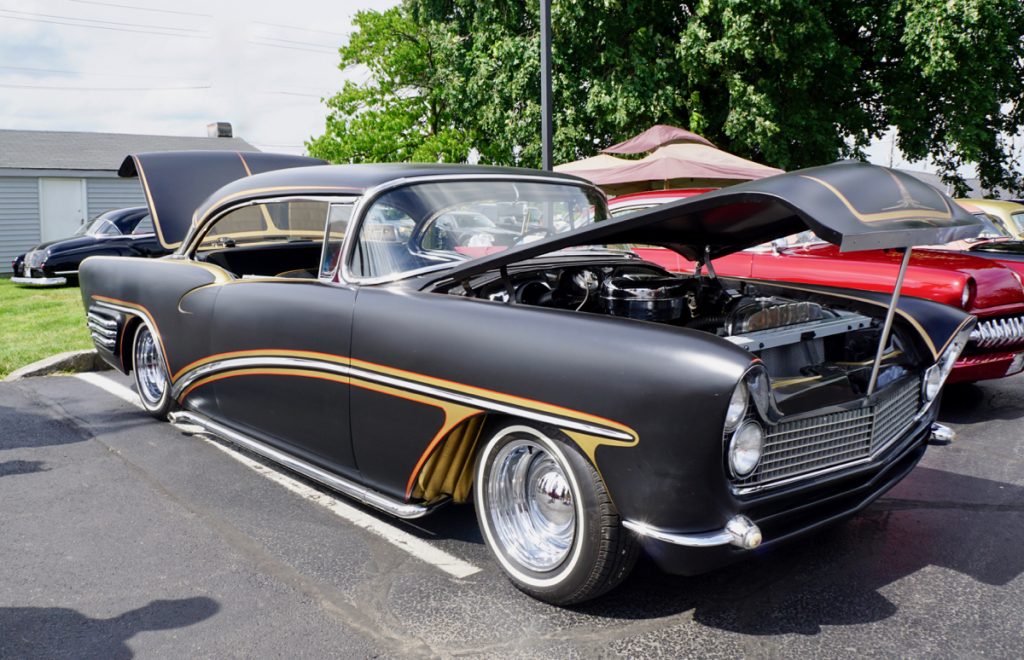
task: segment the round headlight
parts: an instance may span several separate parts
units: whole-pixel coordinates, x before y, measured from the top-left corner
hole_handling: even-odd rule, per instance
[[[724,425],[726,431],[730,431],[735,428],[743,419],[746,415],[749,398],[748,390],[745,382],[741,381],[737,386],[731,397],[727,411]]]
[[[740,426],[733,435],[729,444],[728,455],[730,469],[735,477],[746,477],[757,467],[762,455],[764,439],[764,432],[760,424],[754,421],[747,421]]]
[[[930,402],[938,395],[944,380],[942,370],[938,364],[928,369],[925,374],[923,387],[925,399]]]

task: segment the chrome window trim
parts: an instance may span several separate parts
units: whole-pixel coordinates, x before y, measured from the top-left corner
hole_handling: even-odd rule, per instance
[[[171,256],[177,258],[195,262],[195,254],[202,239],[213,225],[227,214],[241,208],[278,202],[301,201],[308,201],[319,202],[327,204],[322,233],[322,242],[320,260],[317,265],[318,277],[316,281],[332,284],[333,272],[330,277],[319,275],[323,254],[323,245],[326,241],[327,223],[330,213],[330,206],[337,203],[358,204],[359,195],[327,195],[299,194],[243,200],[223,207],[215,214],[209,217],[202,228],[193,227],[180,246]],[[275,279],[277,276],[268,276],[260,279]],[[346,232],[345,242],[350,232]]]
[[[366,214],[371,205],[386,193],[398,188],[422,183],[482,181],[516,181],[574,186],[597,193],[600,198],[605,199],[607,208],[607,196],[594,184],[584,181],[537,175],[481,174],[457,174],[404,177],[392,180],[366,190],[356,203],[353,212],[351,229],[346,235],[342,248],[341,270],[338,277],[341,281],[349,284],[370,285],[394,282],[432,272],[445,270],[460,262],[449,262],[432,265],[396,274],[369,278],[355,276],[350,269],[354,255],[356,238],[361,231]],[[608,219],[612,217],[609,210]]]

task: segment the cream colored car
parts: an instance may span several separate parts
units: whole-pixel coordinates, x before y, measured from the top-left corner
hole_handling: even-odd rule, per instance
[[[986,199],[956,199],[957,203],[973,205],[988,215],[994,217],[999,220],[1007,231],[1017,240],[1024,240],[1024,205],[1009,201]]]

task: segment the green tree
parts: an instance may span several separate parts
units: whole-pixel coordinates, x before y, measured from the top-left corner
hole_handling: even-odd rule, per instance
[[[435,25],[422,26],[411,20],[403,7],[395,7],[384,12],[364,11],[354,16],[352,37],[340,50],[340,69],[357,71],[362,67],[367,82],[346,81],[341,91],[326,101],[328,108],[325,132],[306,143],[309,154],[334,162],[352,162],[465,161],[473,142],[472,133],[465,124],[456,123],[445,99],[450,93],[444,62],[437,57],[437,52],[452,36]]]
[[[552,8],[556,163],[583,157],[659,122],[692,128],[728,151],[789,170],[862,155],[865,146],[893,126],[899,130],[899,147],[910,159],[933,158],[948,181],[963,186],[956,169],[967,162],[977,162],[984,187],[1020,188],[1024,183],[1004,138],[1024,129],[1024,2],[1013,0],[649,0],[554,0]],[[326,133],[310,143],[311,152],[336,160],[463,159],[471,146],[480,152],[482,162],[536,166],[540,163],[539,50],[538,0],[403,0],[401,7],[384,13],[361,12],[352,41],[341,50],[343,68],[359,63],[369,68],[373,81],[362,85],[349,83],[330,102]]]

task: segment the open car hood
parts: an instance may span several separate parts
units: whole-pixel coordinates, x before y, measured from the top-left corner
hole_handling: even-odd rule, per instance
[[[591,245],[637,244],[667,246],[691,260],[699,260],[707,250],[712,259],[808,229],[845,251],[937,244],[976,236],[983,228],[970,214],[936,189],[902,172],[863,163],[849,161],[788,173],[745,183],[656,207],[514,248],[460,265],[447,272],[449,277],[460,279],[560,249]]]
[[[118,171],[119,177],[140,177],[159,242],[171,251],[179,245],[191,227],[194,210],[212,193],[227,183],[257,173],[286,168],[326,164],[324,160],[292,155],[256,152],[216,151],[176,151],[132,154],[126,157]]]

